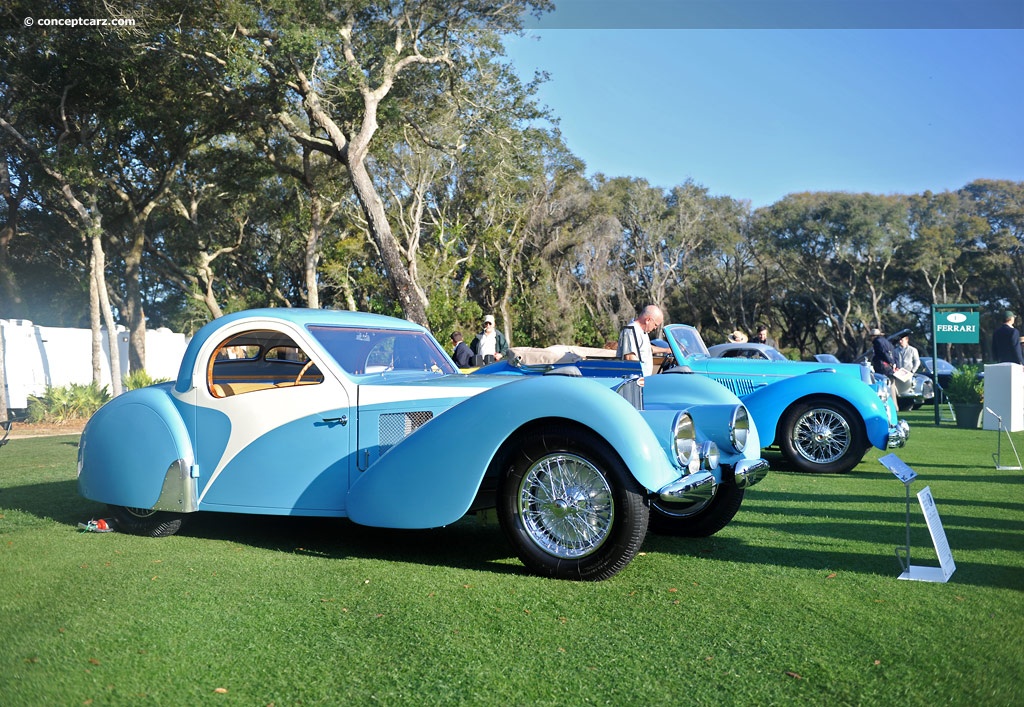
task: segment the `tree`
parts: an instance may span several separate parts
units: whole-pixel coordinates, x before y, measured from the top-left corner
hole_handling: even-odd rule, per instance
[[[870,327],[884,325],[890,317],[890,306],[897,296],[889,289],[887,279],[895,259],[895,253],[908,239],[906,205],[902,198],[866,194],[826,193],[806,193],[786,196],[782,201],[755,213],[754,237],[771,257],[791,291],[807,297],[816,318],[791,322],[790,326],[823,327],[842,356],[852,357],[862,349]],[[806,340],[809,336],[793,337]]]
[[[474,0],[353,3],[341,11],[317,9],[283,0],[269,3],[259,12],[236,6],[239,37],[247,41],[246,50],[272,83],[286,86],[298,97],[313,129],[297,123],[289,111],[279,110],[274,117],[293,139],[305,147],[325,153],[344,164],[398,302],[409,319],[427,325],[426,300],[410,274],[373,177],[371,147],[382,120],[399,120],[395,113],[400,81],[413,74],[417,84],[440,92],[460,75],[476,43],[493,38],[492,26],[499,22],[503,29],[517,28],[523,11],[548,8],[547,0],[484,1]]]

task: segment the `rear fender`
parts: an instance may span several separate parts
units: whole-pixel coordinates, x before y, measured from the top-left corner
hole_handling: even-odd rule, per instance
[[[347,497],[348,516],[355,522],[372,526],[402,528],[432,528],[453,522],[467,513],[488,469],[502,445],[522,427],[538,421],[570,420],[592,429],[613,447],[641,485],[653,492],[680,477],[681,471],[671,463],[651,428],[636,409],[605,386],[593,380],[560,376],[525,376],[518,380],[485,391],[464,401],[429,422],[387,452],[356,479]]]
[[[113,399],[98,410],[88,422],[82,434],[78,457],[78,485],[81,496],[98,502],[129,507],[187,511],[195,510],[194,480],[190,477],[194,462],[193,450],[187,430],[170,395],[171,383],[129,391]],[[172,508],[161,502],[162,493],[165,501],[173,495]],[[169,489],[164,489],[165,479],[173,486]]]

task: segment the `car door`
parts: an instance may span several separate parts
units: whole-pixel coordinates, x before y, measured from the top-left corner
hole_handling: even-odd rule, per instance
[[[228,329],[197,361],[193,393],[197,412],[192,436],[199,465],[199,509],[296,515],[345,516],[345,499],[349,486],[354,426],[346,380],[335,371],[332,362],[320,359],[312,346],[303,346],[301,337],[279,325],[265,323]]]

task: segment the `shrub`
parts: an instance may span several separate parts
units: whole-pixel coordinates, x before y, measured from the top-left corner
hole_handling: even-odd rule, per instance
[[[48,387],[43,397],[29,396],[27,415],[28,422],[33,423],[45,422],[58,423],[88,418],[105,403],[111,399],[106,386],[100,387],[94,382],[87,384],[74,383],[60,388]]]
[[[960,367],[951,377],[949,384],[945,389],[945,393],[950,402],[956,404],[979,404],[983,402],[984,380],[980,375],[981,366],[968,364]]]
[[[168,381],[166,378],[155,379],[143,368],[138,370],[134,370],[125,375],[122,380],[124,388],[127,391],[150,386],[159,383]]]

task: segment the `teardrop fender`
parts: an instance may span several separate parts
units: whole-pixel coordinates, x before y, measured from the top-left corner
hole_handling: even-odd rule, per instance
[[[346,503],[350,520],[365,525],[396,528],[430,528],[452,523],[467,513],[478,491],[484,476],[502,445],[523,426],[539,421],[570,420],[592,429],[613,447],[641,485],[650,490],[659,489],[682,474],[670,461],[649,425],[635,408],[605,385],[588,379],[559,376],[524,376],[465,400],[427,423],[385,454],[353,482]]]
[[[170,394],[170,383],[127,392],[105,404],[90,419],[82,434],[78,458],[78,489],[83,497],[100,502],[131,507],[151,508],[158,504],[167,475],[172,468],[188,470],[194,462],[193,448],[187,429]],[[194,505],[194,499],[185,499]]]

